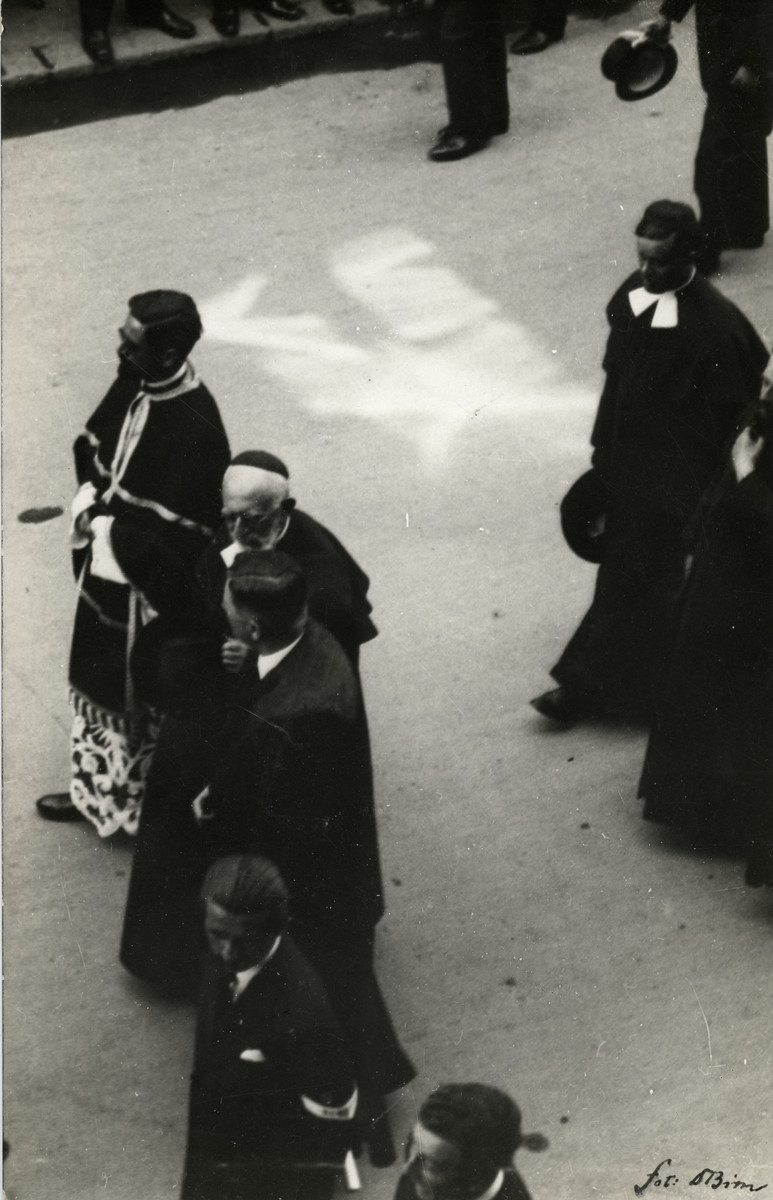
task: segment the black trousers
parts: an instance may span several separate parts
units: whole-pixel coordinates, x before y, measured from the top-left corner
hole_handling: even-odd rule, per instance
[[[701,207],[701,225],[708,245],[718,250],[732,247],[749,248],[760,246],[769,227],[768,161],[766,139],[773,126],[773,105],[768,86],[748,96],[727,85],[708,92],[706,109],[696,156],[694,186]]]
[[[559,40],[563,37],[567,21],[567,12],[569,0],[518,0],[516,7],[516,17],[517,27],[522,28],[534,29],[542,32],[553,40]]]
[[[113,5],[113,0],[79,0],[81,24],[81,30],[84,35],[97,30],[107,30],[112,13]],[[129,20],[143,20],[152,19],[158,12],[162,6],[162,0],[127,0],[126,9]]]
[[[509,124],[509,102],[507,82],[507,49],[505,39],[503,0],[446,0],[439,6],[441,54],[450,128],[457,134],[486,135],[507,132]]]

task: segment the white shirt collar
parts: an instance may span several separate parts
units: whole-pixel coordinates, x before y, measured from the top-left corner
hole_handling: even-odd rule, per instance
[[[489,1187],[477,1200],[492,1200],[500,1191],[504,1183],[504,1172],[500,1169],[497,1175]]]
[[[249,984],[260,972],[272,958],[276,952],[281,942],[281,934],[276,939],[269,951],[259,963],[252,967],[235,974],[235,979],[231,986],[231,992],[232,1000],[236,1000],[245,990]]]
[[[279,650],[270,654],[258,654],[257,667],[259,678],[264,679],[268,673],[276,667],[298,644],[303,636],[303,631],[293,642]]]
[[[475,1198],[475,1200],[491,1200],[498,1195],[504,1183],[505,1176],[503,1170],[500,1169],[490,1185],[483,1194]]]
[[[656,305],[651,324],[651,328],[675,328],[678,324],[678,296],[694,279],[696,271],[693,267],[690,277],[680,288],[660,293],[651,293],[643,286],[633,289],[628,296],[631,308],[635,316],[639,316],[651,306]]]

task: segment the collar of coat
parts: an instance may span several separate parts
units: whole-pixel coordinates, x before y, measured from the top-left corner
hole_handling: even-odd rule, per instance
[[[652,293],[643,286],[633,289],[628,296],[631,308],[635,316],[639,316],[654,304],[655,308],[651,323],[651,328],[674,328],[678,326],[678,297],[689,285],[695,277],[696,272],[694,267],[689,279],[680,288],[660,293]]]

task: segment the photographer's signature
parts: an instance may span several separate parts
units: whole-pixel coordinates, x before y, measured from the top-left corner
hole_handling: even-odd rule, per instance
[[[643,1195],[650,1186],[666,1188],[673,1187],[680,1183],[680,1179],[689,1186],[698,1186],[703,1185],[713,1190],[732,1190],[758,1192],[767,1188],[768,1184],[757,1185],[740,1180],[735,1172],[732,1179],[721,1170],[705,1167],[689,1179],[679,1176],[675,1171],[671,1172],[672,1158],[665,1158],[647,1176],[643,1183],[634,1185],[633,1191],[637,1197]]]

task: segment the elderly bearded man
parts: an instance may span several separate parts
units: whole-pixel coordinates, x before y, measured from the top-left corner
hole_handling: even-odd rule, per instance
[[[302,568],[306,579],[310,615],[332,633],[355,668],[358,664],[360,646],[378,635],[370,616],[372,608],[367,598],[369,579],[338,539],[325,527],[297,507],[290,493],[289,470],[279,458],[264,450],[249,450],[238,454],[232,461],[223,477],[222,492],[224,526],[200,560],[197,570],[198,579],[214,610],[220,610],[227,570],[241,551],[279,549],[293,558]]]
[[[675,603],[683,585],[687,527],[702,495],[725,462],[729,444],[747,407],[757,399],[769,352],[743,313],[695,272],[695,257],[701,240],[697,219],[690,206],[662,199],[648,206],[636,229],[639,270],[623,283],[606,308],[610,331],[603,365],[606,379],[592,434],[592,463],[605,499],[604,557],[599,568],[593,603],[551,674],[560,686],[531,701],[541,714],[566,727],[585,713],[616,714],[649,718],[655,690],[667,666],[675,622]]]
[[[158,730],[151,714],[136,700],[129,662],[133,642],[140,627],[159,612],[181,613],[194,602],[190,585],[195,562],[212,536],[219,513],[219,484],[230,454],[227,439],[215,401],[186,358],[201,335],[201,322],[192,298],[176,291],[160,290],[133,296],[120,335],[118,377],[73,446],[79,490],[73,502],[71,541],[79,591],[69,666],[70,697],[73,709],[70,792],[42,796],[37,805],[41,816],[57,821],[88,817],[104,838],[120,829],[136,834],[145,779]]]

